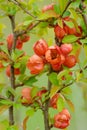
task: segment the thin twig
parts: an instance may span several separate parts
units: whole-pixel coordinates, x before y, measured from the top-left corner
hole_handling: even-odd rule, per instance
[[[62,17],[70,5],[73,1],[74,0],[69,0],[64,10],[61,15],[61,17]]]
[[[58,90],[58,94],[59,93],[64,89],[68,87],[74,83],[74,81],[66,85],[64,85]]]
[[[29,12],[26,8],[23,7],[21,3],[20,3],[16,0],[8,0],[11,2],[20,7],[25,13],[34,18],[36,18],[36,16],[35,16]]]

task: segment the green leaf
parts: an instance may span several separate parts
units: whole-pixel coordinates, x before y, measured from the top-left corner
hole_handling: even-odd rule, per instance
[[[30,77],[22,83],[26,84],[24,85],[27,85],[32,86],[33,84],[33,83],[37,82],[37,80],[35,76],[31,76],[33,77]]]
[[[52,84],[56,86],[59,84],[57,77],[57,73],[53,72],[49,75],[49,79]]]
[[[9,130],[18,130],[18,127],[15,125],[11,126],[10,126],[6,129]]]
[[[32,98],[33,98],[37,95],[38,89],[37,87],[33,87],[31,93]]]
[[[73,18],[77,21],[77,20],[79,17],[77,13],[74,8],[69,8],[69,10]]]
[[[16,50],[12,52],[12,59],[15,61],[21,56],[25,53],[21,50],[16,49]]]
[[[1,114],[5,111],[11,106],[9,105],[0,105],[0,114]]]
[[[80,41],[82,44],[86,44],[87,46],[87,38],[85,39],[80,40]]]
[[[59,6],[60,6],[61,14],[63,12],[66,6],[67,2],[67,0],[58,0]]]
[[[56,94],[59,89],[59,87],[57,86],[53,86],[51,89],[50,94],[50,98],[51,98]]]
[[[70,16],[70,12],[68,11],[66,11],[63,16],[64,17]]]
[[[61,96],[60,96],[57,101],[57,108],[60,113],[64,108],[65,106],[65,102],[63,97]]]
[[[32,20],[28,20],[24,22],[23,25],[26,26],[32,23],[34,21]]]
[[[62,40],[63,43],[72,43],[78,40],[78,39],[79,38],[74,35],[66,35]]]
[[[12,105],[13,104],[12,101],[3,99],[0,99],[0,104],[7,105]]]
[[[80,52],[79,57],[79,61],[80,67],[84,68],[85,59],[87,58],[85,51],[83,47],[82,46]]]
[[[26,113],[26,115],[30,117],[31,116],[33,116],[35,112],[34,108],[29,108]]]
[[[70,100],[66,98],[65,99],[68,105],[72,111],[73,113],[75,110],[74,105],[71,100]]]
[[[62,19],[58,19],[58,25],[62,28],[63,28],[63,24]]]
[[[8,120],[2,120],[4,121],[0,121],[0,130],[7,130],[7,129],[9,125],[9,124]]]
[[[54,10],[57,14],[61,14],[60,8],[59,4],[55,4],[57,5],[54,5]]]
[[[73,28],[74,26],[73,22],[71,21],[64,21],[64,22],[68,27]]]

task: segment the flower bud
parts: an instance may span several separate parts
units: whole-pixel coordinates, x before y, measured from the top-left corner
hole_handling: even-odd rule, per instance
[[[63,54],[64,55],[68,55],[72,50],[72,44],[62,44],[60,47],[61,51]]]
[[[46,51],[47,51],[48,47],[48,46],[45,40],[41,39],[35,43],[33,47],[35,53],[39,56],[44,56]]]
[[[32,103],[31,90],[33,90],[29,87],[25,87],[27,88],[23,88],[21,92],[22,98],[21,97],[22,101],[22,104],[28,104]]]
[[[30,57],[27,63],[27,66],[30,71],[31,74],[38,74],[43,70],[44,66],[44,64],[42,58],[41,59],[38,55],[34,55]]]
[[[57,38],[58,38],[62,39],[65,35],[66,33],[64,29],[57,25],[54,27],[55,36],[56,34]]]
[[[68,55],[70,56],[66,56],[65,59],[64,66],[69,67],[67,68],[71,68],[75,66],[76,62],[76,57],[73,55]]]

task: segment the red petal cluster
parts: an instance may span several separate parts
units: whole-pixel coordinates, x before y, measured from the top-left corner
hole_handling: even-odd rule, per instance
[[[71,118],[70,114],[67,109],[63,109],[62,112],[61,112],[58,114],[54,116],[54,127],[58,128],[63,129],[69,126],[70,122],[70,118]]]
[[[74,66],[76,63],[76,59],[74,55],[68,55],[71,53],[72,49],[72,45],[70,44],[62,44],[60,47],[56,45],[57,46],[52,46],[48,47],[47,42],[43,39],[38,40],[36,43],[35,43],[33,47],[35,54],[29,58],[28,63],[27,61],[27,66],[30,71],[31,74],[36,74],[40,73],[43,69],[45,64],[50,64],[52,67],[54,71],[58,71],[62,69],[62,65],[64,65],[70,68]]]
[[[25,34],[22,36],[17,38],[16,44],[16,48],[20,50],[22,49],[23,45],[23,43],[29,41],[30,39],[30,37],[26,34]],[[7,37],[7,47],[9,51],[10,49],[11,51],[12,47],[14,40],[13,34],[9,34]]]
[[[27,88],[23,88],[21,92],[22,98],[21,96],[22,102],[22,104],[31,104],[32,102],[31,90],[33,90],[29,87],[25,87]]]
[[[78,28],[78,32],[77,29],[74,27],[70,28],[70,27],[66,25],[65,21],[73,21],[69,18],[71,17],[66,17],[62,19],[62,21],[63,27],[61,27],[58,25],[55,26],[54,29],[55,34],[58,39],[62,39],[65,35],[74,35],[78,37],[81,37],[82,35],[82,29],[79,25]]]
[[[59,94],[57,92],[50,100],[50,106],[54,108],[55,110],[57,107],[57,101],[59,97]]]

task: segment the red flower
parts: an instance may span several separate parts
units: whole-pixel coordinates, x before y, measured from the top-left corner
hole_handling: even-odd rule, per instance
[[[66,34],[73,35],[77,34],[76,33],[76,31],[75,27],[71,28],[67,26],[64,26],[64,31],[65,29]]]
[[[44,64],[42,58],[41,58],[37,55],[32,55],[34,56],[30,57],[27,63],[27,66],[30,71],[31,74],[38,74],[43,70],[44,66]]]
[[[9,51],[12,47],[13,41],[13,34],[9,34],[7,37],[7,45]]]
[[[22,103],[24,104],[28,104],[32,103],[31,91],[32,89],[28,87],[24,88],[23,88],[21,92],[22,98]]]
[[[2,61],[0,61],[0,69],[4,67],[2,63]]]
[[[21,37],[22,42],[28,42],[30,40],[30,36],[29,36],[26,34],[25,34],[22,36]]]
[[[49,48],[45,54],[45,57],[48,63],[50,63],[52,66],[53,70],[58,71],[61,67],[62,61],[63,63],[63,58],[59,47],[57,46],[53,46],[49,47]]]
[[[64,64],[66,66],[69,68],[71,68],[75,66],[76,62],[76,57],[73,55],[68,55],[70,56],[66,56]]]
[[[52,4],[44,6],[42,9],[42,11],[43,13],[49,10],[53,10],[54,8],[54,3],[52,3]]]
[[[43,94],[44,94],[48,91],[45,89],[41,90],[37,93],[37,95],[40,99],[41,98]]]
[[[58,128],[63,129],[69,126],[70,122],[70,118],[71,118],[70,114],[67,109],[64,109],[63,111],[58,114],[54,116],[54,127]]]
[[[72,44],[62,44],[60,47],[61,51],[63,54],[64,55],[68,55],[72,50]]]
[[[12,47],[14,40],[13,34],[9,34],[7,38],[7,45],[9,51],[10,49],[11,51]],[[22,49],[23,43],[20,37],[19,36],[16,42],[16,48],[18,49]]]
[[[57,38],[58,38],[62,39],[65,35],[66,33],[64,29],[57,25],[54,27],[55,36],[56,34]]]
[[[57,102],[59,95],[57,92],[50,100],[50,106],[54,108],[57,108]]]
[[[19,36],[16,42],[16,48],[20,50],[22,49],[23,45],[23,43],[20,37]]]
[[[35,43],[33,47],[35,53],[40,56],[44,56],[46,51],[47,51],[48,47],[48,46],[45,40],[43,39],[41,39]]]

